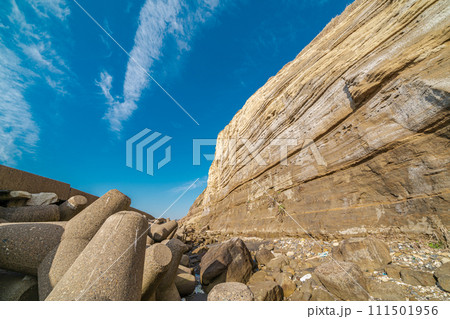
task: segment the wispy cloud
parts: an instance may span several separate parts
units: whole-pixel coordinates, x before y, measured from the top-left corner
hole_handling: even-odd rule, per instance
[[[26,88],[26,84],[22,82],[22,75],[28,72],[20,67],[20,59],[0,41],[0,56],[1,60],[0,67],[0,98],[0,162],[10,165],[15,164],[18,157],[19,159],[24,151],[31,151],[35,147],[38,140],[39,130],[32,118],[29,105],[26,101],[23,95]]]
[[[26,1],[12,0],[2,5],[0,19],[0,93],[0,144],[0,162],[11,165],[16,163],[21,157],[24,152],[33,152],[39,140],[39,128],[32,116],[31,106],[25,97],[26,92],[30,85],[35,85],[40,78],[50,87],[61,93],[65,92],[62,85],[62,78],[69,69],[54,47],[49,29],[56,26],[48,20],[54,20],[61,24],[70,12],[64,0],[30,0]]]
[[[106,96],[109,107],[104,118],[108,120],[111,130],[118,132],[122,129],[122,123],[128,119],[137,108],[142,93],[149,84],[149,77],[142,69],[150,73],[154,62],[161,59],[164,41],[171,36],[177,43],[180,52],[190,50],[189,43],[199,25],[203,24],[208,20],[219,5],[219,0],[199,0],[195,1],[179,0],[169,0],[161,1],[147,0],[140,12],[138,26],[126,71],[122,96],[118,99],[110,100],[108,94]]]
[[[172,188],[171,191],[175,193],[181,193],[187,190],[187,189],[191,190],[196,189],[205,188],[207,185],[208,176],[205,176],[201,178],[193,185],[192,185],[195,180],[190,181],[182,184],[182,185]]]
[[[66,0],[28,0],[28,1],[35,11],[39,15],[47,18],[53,16],[61,20],[63,20],[70,14],[70,10],[67,5]]]

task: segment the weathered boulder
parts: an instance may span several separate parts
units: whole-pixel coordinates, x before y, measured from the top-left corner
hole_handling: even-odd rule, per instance
[[[442,276],[450,276],[450,262],[446,262],[448,263],[445,263],[434,272],[434,276],[435,275],[437,279],[438,278]]]
[[[445,291],[450,292],[450,277],[449,275],[445,275],[438,278],[438,282],[441,288]]]
[[[67,222],[60,244],[50,253],[45,262],[40,268],[38,277],[40,298],[45,299],[47,296],[85,248],[106,220],[112,215],[120,211],[124,211],[128,209],[131,202],[129,198],[117,190],[110,190]]]
[[[285,273],[279,273],[274,276],[277,283],[282,287],[283,291],[284,297],[290,297],[296,289],[296,285],[289,274]]]
[[[149,234],[155,241],[156,242],[160,242],[168,238],[169,235],[175,230],[176,230],[177,226],[178,225],[176,221],[171,221],[161,224],[151,224],[151,226],[149,230]]]
[[[312,301],[334,301],[338,300],[335,296],[328,291],[320,287],[317,287],[313,289],[311,296],[309,300]]]
[[[186,267],[180,264],[178,267],[177,274],[181,273],[194,274],[194,269],[192,268]]]
[[[450,292],[450,262],[446,262],[448,263],[445,263],[434,272],[434,276],[438,279],[438,283],[442,289],[448,292]]]
[[[168,269],[163,276],[161,282],[158,287],[156,291],[156,300],[161,301],[177,301],[181,300],[180,295],[176,287],[174,282],[182,255],[185,251],[186,247],[184,243],[177,239],[171,239],[164,244],[170,249],[172,255],[172,259],[168,267]]]
[[[226,283],[221,283],[214,286],[208,295],[208,301],[254,301],[254,296],[252,292],[245,284],[238,282],[224,282]]]
[[[277,271],[277,272],[281,271],[283,267],[289,264],[289,259],[285,256],[280,256],[270,260],[266,265],[266,267],[268,270]]]
[[[191,274],[187,273],[180,273],[176,275],[174,282],[177,289],[181,297],[184,297],[189,295],[194,292],[196,284],[195,276]]]
[[[367,284],[368,290],[371,296],[377,299],[384,301],[405,301],[407,293],[405,290],[404,285],[400,285],[395,282],[378,282],[373,280],[369,280]]]
[[[336,260],[351,262],[356,264],[364,271],[372,271],[376,269],[383,269],[386,265],[392,261],[390,256],[389,247],[382,241],[372,237],[365,238],[352,238],[344,240],[338,247],[334,247],[333,252],[333,258]]]
[[[402,281],[404,282],[411,285],[420,286],[433,286],[437,283],[432,273],[422,271],[418,271],[410,269],[402,269],[400,273]]]
[[[71,197],[66,201],[59,206],[60,218],[61,221],[68,221],[78,214],[79,213],[86,207],[87,203],[88,202],[86,197],[81,195],[78,195]]]
[[[256,252],[255,256],[256,262],[257,260],[258,265],[266,265],[275,257],[271,251],[265,248],[263,248]]]
[[[0,270],[0,301],[35,301],[39,300],[38,295],[38,284],[37,279],[33,276],[25,275],[18,273],[2,270]]]
[[[366,280],[360,268],[355,263],[332,261],[321,265],[315,269],[314,273],[329,292],[343,300],[369,300],[369,295],[367,291],[367,287]]]
[[[188,255],[184,254],[183,255],[180,261],[180,264],[186,267],[189,267],[190,263],[190,260]]]
[[[43,193],[31,194],[31,197],[26,203],[27,206],[43,206],[53,204],[57,202],[58,201],[58,197],[55,193],[47,192],[41,192]]]
[[[261,281],[251,284],[249,284],[249,288],[252,292],[254,296],[254,301],[279,301],[283,300],[283,289],[276,282],[272,281]]]
[[[289,300],[294,301],[308,301],[311,297],[312,296],[311,293],[305,292],[298,290],[297,290],[290,296]]]
[[[390,265],[386,265],[384,269],[386,273],[390,278],[398,279],[402,278],[400,276],[400,272],[404,267],[394,264],[388,264]]]
[[[49,205],[45,206],[34,206],[12,207],[5,208],[0,206],[0,218],[4,219],[10,222],[45,222],[60,221],[60,216],[58,206],[54,205]]]
[[[212,247],[211,247],[203,257],[200,264],[200,278],[202,285],[207,286],[206,289],[209,290],[215,285],[222,282],[239,282],[246,283],[252,274],[253,264],[251,255],[244,243],[240,238],[233,238],[223,243]]]
[[[64,232],[65,222],[44,222],[40,223],[6,223],[0,224],[0,268],[6,269],[32,275],[37,275],[39,265],[54,247],[58,245]]]
[[[163,244],[157,243],[152,245],[146,249],[145,258],[143,278],[142,289],[142,300],[146,300],[148,301],[156,299],[156,290],[158,287],[172,260],[172,253],[170,248]]]
[[[252,274],[249,280],[248,279],[248,284],[254,284],[259,282],[270,281],[275,281],[275,278],[270,275],[266,272],[262,270],[261,270]]]
[[[145,217],[138,213],[129,211],[123,211],[110,216],[104,223],[86,247],[60,280],[46,299],[50,301],[55,300],[108,300],[112,301],[141,300],[145,253],[145,236],[141,236],[147,232],[148,223]]]

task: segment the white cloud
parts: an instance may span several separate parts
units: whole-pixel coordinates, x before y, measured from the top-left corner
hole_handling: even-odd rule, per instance
[[[155,61],[159,60],[162,55],[162,51],[165,39],[170,36],[175,39],[180,51],[189,50],[189,42],[194,34],[197,27],[208,19],[219,4],[219,0],[198,0],[193,2],[185,0],[169,0],[161,1],[147,0],[140,12],[138,27],[134,41],[134,46],[130,53],[131,57],[128,62],[123,88],[122,97],[111,102],[107,96],[109,107],[104,117],[109,121],[111,130],[116,131],[121,131],[123,121],[127,120],[137,108],[137,104],[144,89],[147,88],[150,80],[148,76],[142,69],[150,73],[151,68]]]
[[[49,1],[37,0],[33,0],[29,3],[38,15],[45,19],[39,19],[39,24],[33,24],[28,22],[26,16],[19,8],[15,0],[11,0],[11,13],[9,17],[10,22],[18,29],[14,36],[17,46],[20,47],[25,55],[33,60],[42,68],[56,74],[62,74],[69,69],[64,61],[55,50],[51,41],[51,37],[47,31],[50,27],[45,20],[48,16],[47,14],[51,13],[60,19],[65,19],[65,16],[71,11],[63,10],[56,10],[66,1],[62,0]]]
[[[26,1],[12,0],[2,8],[4,13],[0,35],[0,162],[11,165],[16,163],[22,156],[24,152],[33,153],[39,140],[39,127],[33,119],[31,108],[25,97],[26,92],[30,85],[36,84],[39,79],[59,93],[65,93],[62,82],[65,74],[69,69],[64,61],[56,51],[51,40],[50,31],[53,27],[61,27],[61,22],[70,12],[67,7],[64,0],[30,0]],[[58,25],[49,21],[49,17],[56,17]],[[20,9],[29,9],[24,11]]]
[[[61,20],[63,20],[70,14],[70,10],[67,5],[66,0],[28,0],[28,1],[35,11],[39,15],[47,18],[52,15],[56,17]]]
[[[198,179],[196,183],[194,184],[192,184],[196,181],[194,180],[184,183],[180,186],[175,187],[170,190],[175,193],[180,193],[184,192],[189,189],[190,190],[192,190],[202,188],[206,188],[207,184],[208,176],[204,176],[204,177]]]
[[[20,67],[20,59],[0,41],[0,57],[1,61],[0,66],[0,97],[0,162],[10,165],[15,164],[17,159],[20,158],[24,151],[32,152],[38,141],[39,129],[33,120],[30,112],[30,108],[23,95],[27,85],[22,80],[22,75],[28,72]]]

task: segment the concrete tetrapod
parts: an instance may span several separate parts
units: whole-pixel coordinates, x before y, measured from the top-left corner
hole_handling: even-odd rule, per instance
[[[38,300],[38,286],[37,279],[33,276],[26,275],[18,273],[6,271],[0,269],[0,301],[34,301]]]
[[[145,217],[138,213],[129,211],[124,211],[114,214],[108,218],[94,237],[54,288],[46,300],[64,300],[68,301],[77,300],[85,300],[89,301],[100,300],[123,301],[132,300],[136,301],[141,299],[141,294],[145,254],[145,235],[147,231],[148,224]]]
[[[43,222],[41,223],[4,223],[0,224],[0,268],[6,269],[32,275],[38,274],[38,266],[49,252],[60,242],[66,222]]]
[[[174,281],[177,274],[179,264],[182,256],[186,247],[184,243],[177,239],[171,239],[165,243],[167,247],[171,250],[172,254],[172,260],[168,267],[167,271],[164,275],[159,286],[158,287],[156,293],[156,300],[161,301],[177,301],[181,300],[180,295],[175,285]]]
[[[0,206],[0,218],[4,219],[10,222],[46,222],[59,221],[60,217],[59,210],[57,205],[48,205],[46,206],[33,206],[13,207],[5,208]]]
[[[150,301],[154,301],[156,298],[156,291],[172,260],[172,253],[168,246],[158,243],[151,246],[146,249],[144,269],[142,289],[142,300]]]
[[[176,221],[170,221],[163,224],[160,224],[152,223],[149,231],[149,235],[157,242],[160,242],[166,239],[172,232],[176,231],[178,224]]]
[[[68,221],[71,219],[83,210],[86,206],[87,202],[87,198],[81,195],[77,195],[70,198],[59,206],[60,216],[60,220],[64,221]]]
[[[128,209],[131,202],[129,198],[117,190],[111,190],[87,207],[68,222],[60,244],[46,257],[45,261],[39,267],[38,275],[40,300],[44,300],[87,245],[97,232],[108,217],[119,211],[123,211]]]

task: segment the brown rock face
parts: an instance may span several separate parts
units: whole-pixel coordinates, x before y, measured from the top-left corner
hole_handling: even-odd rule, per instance
[[[389,1],[357,0],[335,19],[291,62],[252,96],[218,137],[215,159],[210,168],[207,187],[190,209],[186,221],[208,224],[212,230],[249,235],[304,235],[303,230],[291,219],[290,215],[314,236],[349,237],[371,233],[429,235],[450,223],[448,208],[450,183],[449,168],[450,150],[448,146],[449,126],[449,42],[450,8],[445,0]],[[286,152],[278,144],[283,141],[288,144]]]
[[[200,271],[201,283],[207,287],[208,291],[216,284],[223,282],[247,282],[251,275],[253,266],[251,255],[244,243],[240,238],[234,238],[233,239],[211,248],[209,250],[203,257],[200,266]]]

